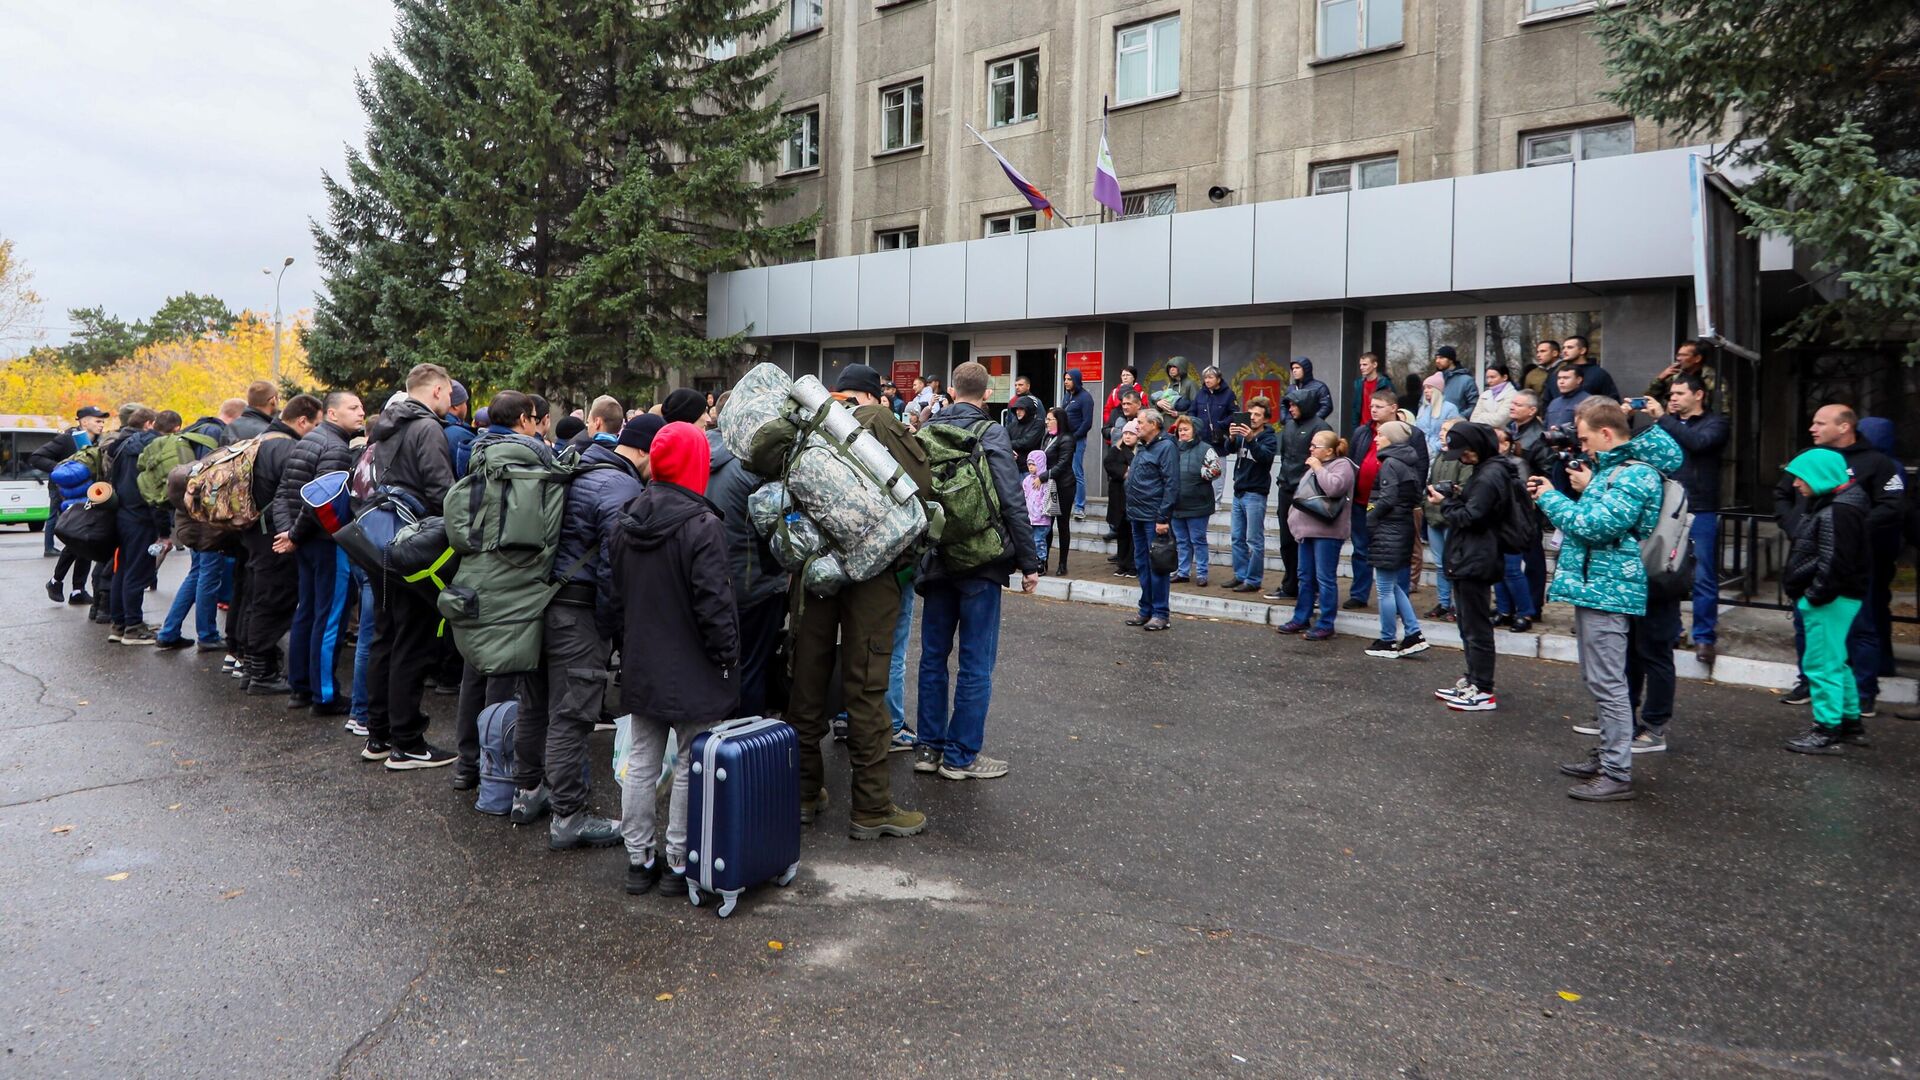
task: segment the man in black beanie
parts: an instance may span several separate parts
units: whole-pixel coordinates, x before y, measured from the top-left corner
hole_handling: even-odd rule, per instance
[[[707,409],[705,394],[689,388],[680,388],[671,392],[663,403],[662,416],[666,422],[685,422],[704,429]]]

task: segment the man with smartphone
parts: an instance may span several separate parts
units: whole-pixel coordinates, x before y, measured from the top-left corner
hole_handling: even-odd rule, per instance
[[[1273,405],[1267,397],[1255,397],[1245,411],[1234,413],[1229,419],[1226,447],[1236,455],[1231,506],[1231,544],[1233,579],[1225,588],[1242,593],[1260,591],[1264,570],[1264,521],[1274,459],[1278,452],[1278,438],[1268,426]]]

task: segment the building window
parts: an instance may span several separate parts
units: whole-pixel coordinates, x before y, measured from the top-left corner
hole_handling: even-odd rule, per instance
[[[915,227],[876,231],[875,236],[875,251],[881,251],[910,249],[920,247],[919,229]]]
[[[730,36],[711,41],[703,51],[703,57],[712,62],[718,62],[734,58],[737,54],[737,46],[736,39]]]
[[[819,135],[820,113],[818,108],[809,108],[786,114],[788,130],[782,153],[782,172],[796,172],[819,168]]]
[[[1395,185],[1398,181],[1397,156],[1312,166],[1311,174],[1311,195],[1327,194]]]
[[[923,105],[923,82],[916,81],[882,91],[882,150],[887,151],[905,149],[922,145],[924,138]]]
[[[989,238],[1036,231],[1038,224],[1038,212],[1029,210],[1025,211],[987,216],[984,220],[984,235]]]
[[[797,34],[818,29],[824,24],[825,0],[789,0],[789,34]]]
[[[1039,54],[1035,52],[995,62],[989,65],[989,124],[996,127],[1009,125],[1036,119],[1038,115],[1039,87]]]
[[[1527,0],[1526,13],[1532,15],[1563,11],[1574,8],[1588,8],[1594,6],[1594,0]]]
[[[1122,105],[1179,92],[1180,20],[1177,15],[1121,29],[1117,35],[1116,78],[1116,103]]]
[[[1318,0],[1318,55],[1323,58],[1343,56],[1369,49],[1402,43],[1403,37],[1403,19],[1402,0]]]
[[[1173,187],[1156,189],[1123,194],[1123,218],[1169,215],[1177,212],[1177,190]]]
[[[1631,154],[1634,150],[1634,129],[1631,121],[1619,121],[1568,130],[1523,136],[1523,166],[1529,167]]]

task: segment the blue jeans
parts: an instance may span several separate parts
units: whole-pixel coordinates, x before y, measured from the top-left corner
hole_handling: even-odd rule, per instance
[[[1260,585],[1264,574],[1264,521],[1266,506],[1266,496],[1264,492],[1235,493],[1232,503],[1232,552],[1233,570],[1236,581]]]
[[[1171,530],[1175,538],[1179,559],[1177,573],[1198,580],[1207,579],[1210,571],[1210,556],[1207,540],[1209,516],[1174,518],[1171,524]]]
[[[1691,634],[1694,643],[1715,643],[1716,637],[1718,600],[1717,561],[1717,512],[1696,512],[1690,532],[1696,559],[1696,571],[1692,595],[1693,620]]]
[[[906,661],[912,622],[915,592],[910,584],[901,589],[900,611],[894,632],[889,671],[889,687],[884,699],[891,718],[892,731],[897,734],[905,728],[904,686]]]
[[[364,723],[368,714],[369,693],[367,675],[374,643],[376,607],[370,579],[364,570],[355,565],[351,567],[351,577],[360,599],[359,624],[355,652],[351,695],[350,716]]]
[[[1154,570],[1150,553],[1151,545],[1157,531],[1153,522],[1129,521],[1132,537],[1135,560],[1140,583],[1140,595],[1137,614],[1143,619],[1157,618],[1166,619],[1170,617],[1170,576]]]
[[[1408,637],[1421,631],[1407,590],[1410,583],[1410,566],[1404,566],[1392,571],[1383,570],[1375,571],[1380,590],[1379,610],[1380,638],[1392,641],[1400,639],[1396,637],[1396,619]]]
[[[200,642],[211,645],[220,643],[218,607],[225,557],[217,554],[194,551],[191,555],[190,569],[178,588],[158,635],[161,640],[170,641],[180,638],[188,610],[195,611],[196,631]]]
[[[1303,538],[1299,539],[1300,562],[1298,596],[1292,618],[1292,622],[1304,624],[1313,619],[1317,600],[1319,615],[1315,629],[1332,630],[1339,601],[1337,570],[1342,541],[1337,538]]]
[[[1031,524],[1037,556],[1044,571],[1047,560],[1052,532],[1051,525]]]
[[[975,577],[932,585],[922,597],[922,654],[920,662],[916,728],[920,746],[932,746],[947,764],[960,769],[971,764],[982,748],[1000,634],[1003,582]],[[948,661],[958,638],[958,669],[949,712]]]
[[[1084,511],[1087,489],[1084,473],[1084,460],[1087,440],[1084,436],[1075,440],[1072,461],[1072,467],[1075,485],[1074,511]]]
[[[1438,594],[1438,605],[1451,609],[1453,605],[1453,594],[1452,583],[1444,571],[1444,553],[1446,530],[1430,524],[1427,528],[1429,545],[1433,558]]]
[[[1356,501],[1353,505],[1351,514],[1352,582],[1349,593],[1351,599],[1364,602],[1369,598],[1374,582],[1374,570],[1366,560],[1370,552],[1370,534],[1365,505]]]
[[[335,701],[339,695],[335,677],[337,651],[351,573],[346,553],[329,539],[319,538],[302,543],[295,551],[298,573],[298,601],[289,636],[287,678],[294,691],[310,696],[315,703]]]
[[[1523,556],[1519,554],[1503,555],[1503,579],[1495,584],[1496,609],[1498,614],[1510,616],[1533,618],[1539,614],[1533,608],[1530,586],[1525,572]]]

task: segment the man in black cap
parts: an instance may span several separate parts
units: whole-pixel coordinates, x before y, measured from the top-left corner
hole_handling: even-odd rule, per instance
[[[54,468],[80,450],[98,441],[103,431],[108,412],[96,406],[88,405],[76,411],[76,425],[58,434],[32,453],[28,462],[30,467],[50,476]],[[49,520],[43,530],[46,557],[56,556],[54,526],[61,500],[58,488],[48,479]]]
[[[685,422],[704,429],[707,410],[705,394],[685,387],[672,391],[663,403],[661,416],[668,422]]]
[[[911,579],[911,559],[904,555],[871,579],[849,585],[832,597],[807,596],[793,632],[793,677],[786,720],[795,728],[801,744],[802,823],[812,823],[828,802],[820,743],[829,734],[828,687],[837,652],[843,683],[844,706],[849,718],[848,745],[851,786],[851,838],[860,839],[915,835],[925,829],[925,815],[900,808],[893,803],[888,765],[892,730],[885,697],[901,591]],[[853,417],[885,447],[925,496],[933,488],[925,450],[880,400],[881,382],[877,371],[864,364],[852,364],[839,375],[835,392],[854,407]]]

